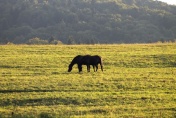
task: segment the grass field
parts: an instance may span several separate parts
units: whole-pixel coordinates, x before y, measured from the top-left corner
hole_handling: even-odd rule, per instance
[[[57,45],[38,46],[28,45],[0,45],[0,117],[27,118],[34,118],[77,117],[88,118],[93,117],[97,118],[104,117],[120,117],[163,118],[172,118],[176,117],[176,43],[168,43],[164,44],[145,44],[97,45]],[[104,68],[104,73],[99,68],[98,72],[93,72],[93,68],[91,68],[91,72],[87,74],[86,66],[83,66],[83,72],[79,74],[76,64],[70,73],[67,72],[69,63],[77,54],[84,54],[99,55],[103,58]]]

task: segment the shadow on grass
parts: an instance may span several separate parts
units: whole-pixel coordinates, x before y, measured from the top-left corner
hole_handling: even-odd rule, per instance
[[[17,100],[11,99],[7,99],[3,101],[0,101],[0,106],[11,106],[9,105],[18,106],[41,106],[45,105],[43,106],[59,105],[79,105],[83,104],[81,103],[86,101],[81,101],[82,100],[73,97],[69,97],[61,98],[63,97],[59,97],[57,98],[47,98],[31,99]]]
[[[58,90],[0,90],[0,93],[15,93],[28,92],[61,92]]]
[[[5,69],[14,68],[22,68],[22,66],[14,66],[4,65],[0,65],[0,68],[7,68]]]

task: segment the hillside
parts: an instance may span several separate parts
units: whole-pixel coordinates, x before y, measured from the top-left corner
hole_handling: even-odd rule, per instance
[[[59,40],[64,43],[84,43],[88,44],[97,43],[145,43],[161,41],[166,41],[170,40],[174,41],[176,37],[176,6],[172,6],[158,1],[150,0],[12,0],[0,0],[0,43],[3,44],[8,42],[17,43],[27,43],[29,39],[37,37],[41,39],[48,40],[52,37],[57,40]]]

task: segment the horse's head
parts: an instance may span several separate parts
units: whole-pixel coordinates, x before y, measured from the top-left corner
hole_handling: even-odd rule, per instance
[[[70,64],[69,64],[68,68],[68,72],[71,72],[72,70],[72,66],[73,68],[74,64],[78,64],[80,60],[82,57],[83,56],[79,55],[75,57],[74,57]]]
[[[71,63],[68,67],[68,72],[71,72],[72,68],[72,67]]]

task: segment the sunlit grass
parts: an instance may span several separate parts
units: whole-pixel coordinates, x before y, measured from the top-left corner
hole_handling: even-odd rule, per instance
[[[14,45],[4,46],[0,46],[1,53],[0,64],[0,117],[82,117],[175,117],[176,115],[176,68],[176,44],[168,43],[166,44],[141,44],[101,45],[74,45],[70,46],[62,45],[56,46],[52,45],[42,46]],[[104,65],[104,73],[99,68],[98,72],[93,72],[93,68],[91,68],[91,72],[87,73],[86,67],[83,65],[83,72],[79,74],[76,64],[71,73],[67,73],[68,66],[72,59],[78,54],[89,54],[93,55],[97,54],[102,56]]]

